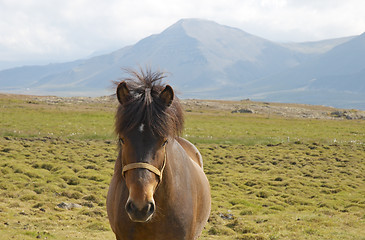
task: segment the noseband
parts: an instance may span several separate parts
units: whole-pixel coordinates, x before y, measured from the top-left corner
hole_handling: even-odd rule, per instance
[[[132,163],[125,165],[122,169],[122,175],[124,179],[125,177],[125,172],[130,170],[137,169],[146,169],[156,174],[159,178],[159,182],[157,186],[162,182],[162,177],[164,169],[165,169],[167,156],[166,149],[166,147],[164,147],[164,159],[162,168],[160,170],[154,166],[150,164],[141,162],[139,163]]]

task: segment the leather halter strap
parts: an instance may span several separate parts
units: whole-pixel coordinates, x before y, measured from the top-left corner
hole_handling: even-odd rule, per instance
[[[146,163],[132,163],[125,165],[122,169],[122,175],[125,179],[125,172],[130,170],[137,169],[146,169],[156,174],[159,178],[159,182],[158,184],[162,182],[162,177],[164,169],[166,165],[167,154],[166,153],[166,149],[164,149],[165,151],[163,165],[161,169],[161,170],[150,164]]]

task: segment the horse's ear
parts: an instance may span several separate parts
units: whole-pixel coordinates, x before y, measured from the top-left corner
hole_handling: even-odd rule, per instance
[[[122,105],[126,103],[130,98],[130,92],[125,81],[123,81],[118,85],[116,93],[117,95],[118,100]]]
[[[162,92],[161,92],[159,96],[161,100],[165,105],[165,106],[169,107],[172,103],[174,96],[174,92],[171,86],[169,85],[168,84]]]

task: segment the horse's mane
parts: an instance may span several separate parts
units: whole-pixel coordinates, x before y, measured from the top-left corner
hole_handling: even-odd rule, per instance
[[[127,69],[126,71],[129,76],[116,83],[117,84],[123,81],[126,82],[131,96],[129,100],[123,104],[119,105],[116,115],[115,130],[117,134],[124,134],[136,128],[142,123],[151,130],[154,135],[159,136],[170,136],[175,137],[180,135],[183,129],[184,121],[183,111],[179,99],[175,96],[170,106],[168,107],[160,100],[159,95],[164,89],[167,86],[161,82],[166,76],[164,73],[159,71],[153,72],[149,69],[138,72],[133,70]]]

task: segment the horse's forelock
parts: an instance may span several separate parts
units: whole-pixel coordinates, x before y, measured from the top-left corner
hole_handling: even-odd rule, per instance
[[[171,105],[168,107],[163,104],[159,98],[160,92],[167,86],[161,82],[167,76],[162,72],[153,72],[149,70],[137,72],[128,69],[129,77],[120,80],[126,82],[131,95],[130,100],[124,104],[120,104],[116,116],[116,124],[115,129],[117,134],[124,134],[137,128],[142,123],[151,130],[154,135],[159,136],[170,136],[175,137],[180,135],[183,129],[184,120],[182,108],[178,98],[175,96]]]

